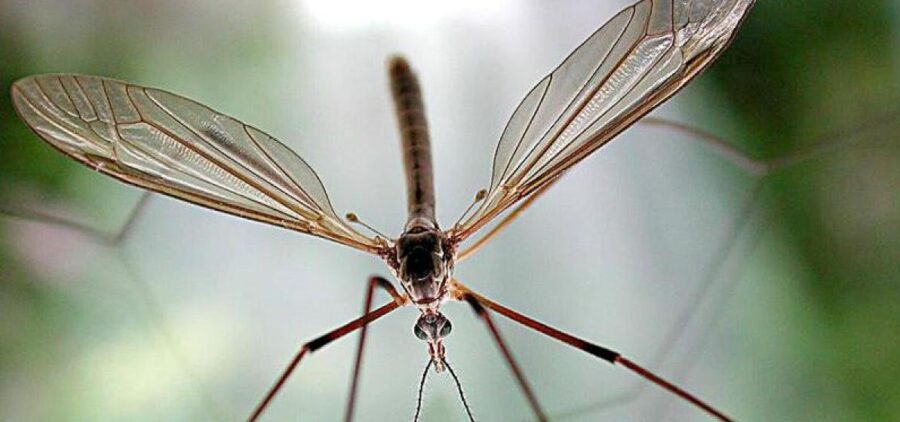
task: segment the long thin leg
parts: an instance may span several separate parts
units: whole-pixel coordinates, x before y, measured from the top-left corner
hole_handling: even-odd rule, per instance
[[[470,301],[474,300],[485,307],[502,315],[520,324],[616,365],[624,367],[694,405],[722,421],[731,421],[731,419],[723,413],[690,393],[656,375],[612,350],[587,341],[561,331],[507,308],[473,292],[454,279],[455,295],[457,299]]]
[[[696,356],[701,356],[703,346],[717,324],[722,322],[722,317],[725,312],[730,309],[734,301],[728,300],[734,297],[735,291],[740,284],[739,279],[744,268],[737,268],[729,272],[728,280],[716,295],[718,300],[706,301],[712,304],[712,308],[709,312],[702,325],[696,329],[698,333],[686,348],[687,352],[683,355],[690,358],[683,358],[677,363],[673,364],[674,373],[670,376],[674,381],[683,380],[692,369],[697,362]],[[749,235],[744,241],[746,253],[753,251],[763,235],[764,229],[748,230]],[[767,213],[757,213],[761,215],[754,217],[759,220],[756,224],[761,227],[766,227],[766,221],[772,217]],[[670,403],[658,403],[655,410],[651,415],[660,415],[664,414]]]
[[[514,375],[538,420],[543,422],[547,420],[546,416],[539,403],[528,382],[498,330],[491,317],[486,311],[474,294],[463,294],[462,299],[468,302],[478,316],[486,325],[497,346],[500,350]]]
[[[359,340],[355,356],[355,361],[352,376],[350,389],[345,411],[345,421],[349,422],[353,420],[356,394],[361,367],[364,348],[368,328],[368,324],[361,326]],[[372,306],[375,287],[380,287],[391,295],[395,302],[402,303],[403,299],[390,282],[382,277],[372,276],[369,280],[363,311],[363,315],[369,314]]]
[[[746,232],[757,233],[758,231],[750,230],[750,224],[760,208],[759,204],[762,197],[763,179],[757,180],[745,200],[737,217],[729,223],[719,247],[705,269],[698,285],[692,290],[686,303],[681,309],[662,341],[659,350],[650,360],[652,366],[658,366],[669,357],[687,329],[694,321],[696,312],[712,301],[709,297],[714,286],[721,280],[730,279],[739,269],[726,270],[726,264],[734,260],[738,246]],[[607,399],[574,409],[570,409],[554,415],[554,419],[563,419],[593,413],[614,406],[621,406],[640,397],[645,390],[647,383],[641,383],[623,393]],[[672,378],[678,379],[684,375],[683,370]],[[698,354],[694,353],[688,355],[695,356]],[[721,299],[727,296],[719,295]],[[755,240],[749,242],[753,245]],[[731,282],[733,288],[735,283]]]
[[[275,396],[280,390],[287,379],[295,369],[303,357],[308,353],[312,353],[338,339],[354,331],[363,327],[400,307],[405,301],[402,297],[400,301],[395,299],[390,302],[319,337],[302,345],[300,349],[282,373],[277,380],[257,406],[248,420],[253,421],[257,420]],[[369,287],[370,292],[377,286],[381,286],[376,282],[372,282]]]
[[[107,246],[115,246],[125,241],[132,232],[152,196],[151,192],[145,191],[140,197],[124,223],[114,232],[108,233],[82,223],[48,214],[37,210],[25,209],[0,203],[0,215],[27,221],[32,221],[61,227],[78,233],[99,244]]]
[[[802,144],[807,146],[783,154],[768,158],[757,158],[735,147],[733,143],[702,129],[683,123],[663,118],[653,117],[646,117],[637,122],[636,126],[658,127],[683,133],[691,139],[702,143],[716,151],[732,164],[750,174],[756,176],[764,176],[777,171],[800,163],[834,150],[847,146],[857,137],[865,133],[889,127],[900,119],[900,108],[876,116],[850,129],[837,131],[820,136]]]
[[[221,419],[216,403],[201,387],[197,377],[188,364],[183,352],[169,327],[171,327],[162,313],[160,304],[150,290],[148,285],[123,249],[116,247],[125,243],[133,232],[153,196],[152,192],[144,191],[136,202],[123,223],[115,231],[107,232],[80,222],[56,216],[37,210],[0,203],[0,216],[58,227],[71,231],[98,245],[110,248],[112,253],[121,264],[129,279],[137,290],[137,297],[150,317],[150,324],[158,333],[167,346],[173,358],[184,373],[185,377],[198,393],[200,404],[206,407],[206,418]]]
[[[677,131],[687,135],[690,139],[704,144],[722,155],[724,159],[752,176],[760,178],[782,169],[798,164],[830,151],[846,146],[857,135],[894,124],[900,116],[900,110],[895,110],[875,117],[851,129],[832,133],[819,137],[805,144],[810,146],[778,156],[766,159],[757,158],[739,149],[723,138],[702,129],[683,123],[663,118],[653,117],[645,117],[637,122],[636,126],[657,127]],[[520,215],[539,197],[561,178],[558,177],[535,192],[518,205],[490,230],[459,253],[457,263],[465,260],[486,244]]]

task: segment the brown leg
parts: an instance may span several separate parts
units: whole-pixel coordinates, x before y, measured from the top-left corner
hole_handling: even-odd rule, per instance
[[[361,326],[359,340],[355,356],[355,361],[352,376],[350,389],[345,411],[345,421],[349,422],[353,420],[355,400],[359,377],[361,368],[363,352],[367,333],[368,324]],[[389,293],[397,303],[402,303],[403,299],[389,281],[381,277],[374,276],[369,279],[369,286],[366,296],[363,311],[363,315],[369,314],[371,310],[374,293],[374,289],[376,285]]]
[[[538,402],[526,378],[513,357],[491,317],[484,308],[477,297],[472,294],[463,294],[462,299],[467,301],[476,313],[485,323],[498,348],[499,348],[522,390],[538,420],[543,422],[547,420],[546,416]]]
[[[457,291],[457,297],[462,300],[473,301],[518,323],[609,362],[626,368],[677,396],[693,404],[704,411],[722,421],[731,421],[732,419],[690,393],[676,386],[643,368],[614,351],[563,332],[496,303],[470,290],[454,279],[454,286]]]
[[[363,327],[400,307],[404,302],[404,298],[393,295],[397,292],[391,292],[392,288],[387,291],[394,296],[394,300],[352,321],[302,345],[300,349],[265,396],[256,407],[248,420],[256,421],[267,407],[304,356],[308,353],[312,353],[338,339],[354,331]],[[367,299],[371,296],[374,289],[381,286],[376,277],[370,281],[367,293]]]

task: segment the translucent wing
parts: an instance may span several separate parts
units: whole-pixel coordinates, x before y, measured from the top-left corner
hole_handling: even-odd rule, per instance
[[[727,46],[754,0],[644,0],[622,11],[593,34],[550,74],[544,78],[527,94],[508,122],[495,151],[491,183],[483,203],[473,215],[451,231],[452,238],[459,243],[512,205],[545,187],[573,165],[597,149],[676,92],[712,62]]]
[[[70,75],[40,75],[19,80],[12,85],[12,98],[18,114],[38,135],[60,151],[99,171],[129,183],[214,209],[325,238],[376,254],[381,247],[378,242],[355,231],[336,215],[318,176],[300,157],[278,141],[261,131],[185,98],[163,91],[92,76]]]

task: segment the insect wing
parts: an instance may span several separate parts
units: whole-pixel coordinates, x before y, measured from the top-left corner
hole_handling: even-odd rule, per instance
[[[165,91],[138,86],[100,77],[61,74],[32,76],[15,82],[12,88],[12,98],[18,114],[39,136],[56,148],[86,165],[126,182],[197,204],[239,216],[276,225],[325,238],[366,251],[376,253],[380,247],[376,241],[357,232],[335,214],[324,187],[315,172],[295,153],[275,139],[259,130],[193,101]]]
[[[509,120],[495,151],[491,182],[486,196],[478,210],[450,233],[454,240],[460,242],[481,228],[512,205],[538,191],[675,93],[713,61],[727,46],[755,0],[644,0],[622,11],[599,29],[574,51],[550,74],[544,78],[526,95]]]

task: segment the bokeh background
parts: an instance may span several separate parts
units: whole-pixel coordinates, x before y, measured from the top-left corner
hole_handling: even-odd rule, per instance
[[[653,113],[716,134],[774,170],[753,173],[682,131],[640,124],[580,165],[486,249],[456,268],[459,278],[491,298],[553,325],[614,348],[679,383],[742,420],[896,420],[900,414],[900,72],[900,2],[892,0],[759,2],[726,55],[675,99]],[[400,155],[383,66],[389,53],[404,53],[421,75],[433,136],[440,222],[449,226],[489,178],[491,155],[505,121],[526,91],[628,1],[359,2],[332,0],[242,2],[2,0],[0,8],[0,199],[4,211],[36,210],[114,234],[138,202],[140,192],[85,169],[46,146],[15,117],[7,94],[13,80],[34,73],[73,72],[110,76],[181,93],[270,132],[305,157],[322,177],[338,212],[352,211],[388,234],[400,233],[405,215]],[[82,233],[10,216],[0,218],[0,420],[242,420],[302,343],[352,318],[360,312],[366,276],[388,273],[379,261],[336,245],[154,196],[124,241],[108,245]],[[618,369],[501,320],[500,325],[553,420],[707,420],[703,414]],[[417,312],[406,308],[372,326],[357,420],[409,420],[413,415],[418,377],[426,361],[425,346],[410,333]],[[465,306],[450,304],[444,308],[456,326],[446,348],[478,420],[531,420],[529,409],[485,331]],[[349,337],[305,360],[267,415],[269,420],[341,420],[356,338]],[[426,387],[423,420],[461,420],[465,417],[448,376],[431,376]]]

